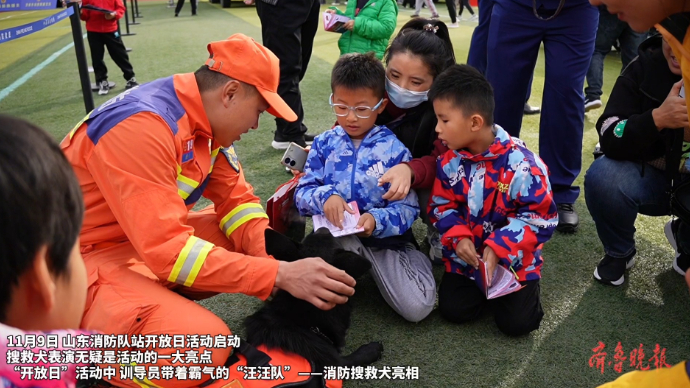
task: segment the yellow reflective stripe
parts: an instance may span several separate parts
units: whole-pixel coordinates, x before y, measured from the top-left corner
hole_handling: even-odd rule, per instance
[[[215,161],[220,150],[220,147],[211,152],[211,160],[210,164],[209,175],[212,171],[215,163]]]
[[[70,131],[69,135],[69,139],[71,140],[76,132],[86,120],[88,120],[93,110],[87,114],[83,119],[76,124],[74,128]]]
[[[187,242],[181,251],[171,272],[168,281],[183,285],[188,287],[192,285],[196,278],[211,249],[215,246],[211,243],[191,235]]]
[[[189,197],[194,190],[198,187],[200,183],[196,181],[181,174],[182,169],[181,166],[177,165],[177,181],[178,193],[185,201]]]
[[[239,206],[234,209],[223,218],[220,223],[220,227],[224,234],[228,237],[240,226],[249,220],[256,218],[269,218],[260,204],[252,203],[248,203]]]

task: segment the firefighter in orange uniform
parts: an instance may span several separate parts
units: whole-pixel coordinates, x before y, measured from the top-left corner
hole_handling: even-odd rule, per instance
[[[279,81],[279,63],[275,55],[249,37],[237,33],[226,40],[208,44],[210,58],[197,72],[163,78],[126,91],[95,109],[65,137],[61,146],[77,174],[84,196],[86,211],[80,238],[81,252],[87,267],[89,289],[82,327],[107,334],[146,335],[231,335],[230,330],[222,320],[193,301],[221,293],[239,293],[266,299],[274,288],[280,288],[325,310],[345,302],[354,292],[354,279],[316,257],[289,263],[276,261],[265,252],[264,231],[268,226],[268,219],[244,174],[232,145],[244,133],[257,128],[259,115],[266,110],[275,116],[294,122],[296,115],[276,93]],[[119,374],[109,382],[119,386],[138,387],[186,387],[202,384],[211,377],[203,375],[201,380],[119,379]],[[136,364],[169,370],[173,360],[160,357],[189,349],[179,348],[153,348],[160,356],[155,364]],[[211,365],[195,362],[185,365],[217,366],[224,365],[232,350],[213,348]],[[197,213],[190,211],[203,194],[214,205]],[[117,350],[134,350],[138,344],[125,344]],[[199,356],[206,349],[197,348]]]

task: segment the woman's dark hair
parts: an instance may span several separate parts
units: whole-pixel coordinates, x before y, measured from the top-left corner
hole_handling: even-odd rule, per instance
[[[455,64],[455,59],[454,52],[447,27],[445,23],[439,20],[431,19],[415,18],[405,24],[385,52],[384,61],[387,65],[393,56],[399,53],[408,52],[421,58],[423,62],[427,65],[431,74],[434,78],[449,67]]]
[[[23,120],[0,114],[0,193],[0,323],[6,319],[6,310],[10,302],[12,290],[18,283],[20,278],[33,264],[33,259],[40,248],[46,244],[49,268],[54,275],[64,274],[68,265],[70,254],[80,232],[84,211],[81,189],[72,167],[53,138],[41,129]]]

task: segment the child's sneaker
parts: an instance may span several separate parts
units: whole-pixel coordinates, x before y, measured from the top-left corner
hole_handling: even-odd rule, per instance
[[[690,266],[690,255],[679,252],[677,245],[676,238],[675,238],[680,221],[679,219],[675,219],[666,223],[664,230],[666,237],[670,244],[676,252],[676,256],[674,260],[672,265],[675,271],[684,276],[686,272]]]
[[[430,247],[429,250],[429,257],[433,265],[443,265],[442,246],[440,240],[440,236],[438,230],[432,227],[428,227],[427,235],[427,239]]]
[[[450,28],[459,28],[459,24],[456,22],[454,23],[448,24],[447,27]]]
[[[109,82],[106,80],[104,80],[99,83],[99,89],[98,94],[101,95],[107,95],[109,91]]]
[[[637,252],[634,250],[627,258],[614,258],[608,255],[605,255],[598,265],[594,272],[594,278],[598,281],[604,284],[616,286],[619,286],[623,284],[625,280],[624,276],[625,270],[629,269],[635,264],[634,256]]]
[[[131,79],[127,81],[126,87],[125,89],[127,90],[135,87],[140,85],[137,82],[135,77],[132,77]]]

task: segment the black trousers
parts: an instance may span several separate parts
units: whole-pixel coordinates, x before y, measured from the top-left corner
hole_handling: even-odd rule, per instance
[[[278,93],[298,116],[297,121],[290,123],[281,119],[276,119],[276,126],[275,141],[291,141],[301,138],[307,130],[303,122],[304,115],[299,84],[306,72],[311,57],[314,39],[319,23],[320,4],[318,0],[280,0],[274,5],[268,4],[260,0],[256,0],[256,6],[258,15],[261,21],[263,45],[273,52],[280,59],[280,78]]]
[[[452,23],[456,23],[457,19],[456,9],[455,4],[455,0],[446,0],[446,4],[449,14]]]
[[[185,0],[178,0],[177,3],[175,10],[175,14],[179,14],[184,4]],[[190,0],[191,6],[191,11],[193,15],[196,14],[197,7],[197,3],[196,0]]]
[[[135,75],[127,53],[126,49],[118,32],[106,33],[91,32],[87,30],[87,36],[91,54],[92,63],[97,83],[108,79],[107,68],[104,61],[105,47],[106,47],[111,57],[116,64],[122,71],[125,80],[130,80]]]
[[[459,16],[463,16],[462,15],[464,8],[467,8],[471,15],[474,15],[474,12],[471,6],[470,5],[469,0],[460,0],[461,3],[459,9]]]
[[[510,336],[517,336],[527,334],[539,328],[543,316],[543,312],[540,300],[540,289],[539,280],[520,282],[526,286],[519,291],[491,300],[487,300],[474,281],[463,275],[445,272],[438,291],[439,301],[439,309],[442,317],[452,322],[463,323],[478,319],[487,306],[492,307],[495,317],[495,321],[499,329],[504,333]]]

